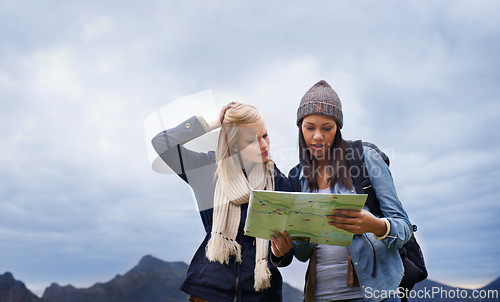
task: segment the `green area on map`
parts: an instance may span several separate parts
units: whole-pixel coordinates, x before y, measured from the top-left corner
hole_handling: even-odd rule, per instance
[[[285,231],[296,241],[304,241],[314,243],[344,246],[349,246],[352,239],[353,234],[328,224],[331,220],[326,217],[332,215],[334,209],[343,209],[360,211],[364,205],[367,194],[332,194],[264,191],[255,190],[251,193],[245,228],[245,235],[266,239],[274,235],[274,230],[281,232]]]

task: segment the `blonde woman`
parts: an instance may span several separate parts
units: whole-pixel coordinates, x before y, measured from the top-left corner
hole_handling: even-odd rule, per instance
[[[180,289],[189,294],[189,301],[282,301],[282,278],[277,268],[268,262],[268,258],[278,265],[287,265],[291,258],[292,241],[288,235],[276,232],[276,237],[266,240],[245,236],[243,232],[251,189],[286,191],[291,191],[289,180],[279,171],[270,157],[270,140],[261,114],[254,106],[240,103],[230,103],[222,108],[217,119],[208,123],[201,117],[193,117],[174,128],[159,133],[152,141],[155,150],[168,165],[191,186],[195,194],[206,233],[205,238],[196,252],[191,262],[186,279]],[[217,151],[202,153],[191,151],[181,145],[210,131],[222,127],[219,136]]]

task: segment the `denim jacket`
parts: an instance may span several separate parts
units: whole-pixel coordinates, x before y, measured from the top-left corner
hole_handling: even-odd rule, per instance
[[[368,170],[370,180],[378,198],[383,216],[390,222],[391,228],[389,235],[385,239],[379,240],[374,238],[373,234],[369,233],[354,236],[351,244],[348,249],[361,289],[366,301],[380,301],[385,298],[374,293],[395,293],[401,281],[404,271],[398,249],[411,237],[412,229],[409,219],[397,195],[389,168],[377,152],[369,147],[363,146],[365,164]],[[313,253],[314,245],[310,243],[294,242],[294,253],[297,259],[304,262],[310,259]],[[354,192],[343,188],[339,188],[336,183],[333,193],[340,194],[353,194]],[[302,192],[308,192],[305,179],[301,175],[300,180]]]

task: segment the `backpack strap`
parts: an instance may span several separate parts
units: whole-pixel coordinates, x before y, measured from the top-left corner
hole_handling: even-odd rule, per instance
[[[374,144],[370,142],[365,142],[367,141],[363,142],[362,141],[362,145],[370,148],[375,150],[381,157],[387,165],[388,166],[390,165],[390,161],[388,156],[383,152]]]
[[[361,139],[356,141],[347,141],[346,154],[346,159],[348,160],[349,168],[350,173],[352,178],[356,193],[360,194],[364,193],[363,187],[362,183],[365,181],[365,177],[363,177],[363,173],[365,169],[363,152]]]
[[[369,208],[370,212],[382,218],[382,213],[380,209],[380,205],[370,181],[368,172],[364,160],[363,145],[369,146],[370,143],[366,143],[359,140],[354,141],[347,141],[346,156],[349,165],[349,169],[356,193],[361,194],[367,194],[368,196],[365,205]],[[386,158],[388,157],[384,154]]]

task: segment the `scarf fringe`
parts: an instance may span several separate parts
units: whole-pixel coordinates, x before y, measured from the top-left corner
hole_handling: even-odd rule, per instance
[[[219,262],[222,264],[229,264],[230,256],[235,256],[237,262],[242,262],[241,253],[241,245],[233,239],[226,238],[220,233],[212,233],[211,237],[207,244],[206,249],[206,254],[207,258],[212,262]]]
[[[259,259],[255,265],[254,278],[255,279],[254,288],[257,292],[262,291],[268,288],[270,288],[271,284],[270,282],[271,278],[271,273],[269,269],[268,264],[266,259]]]

